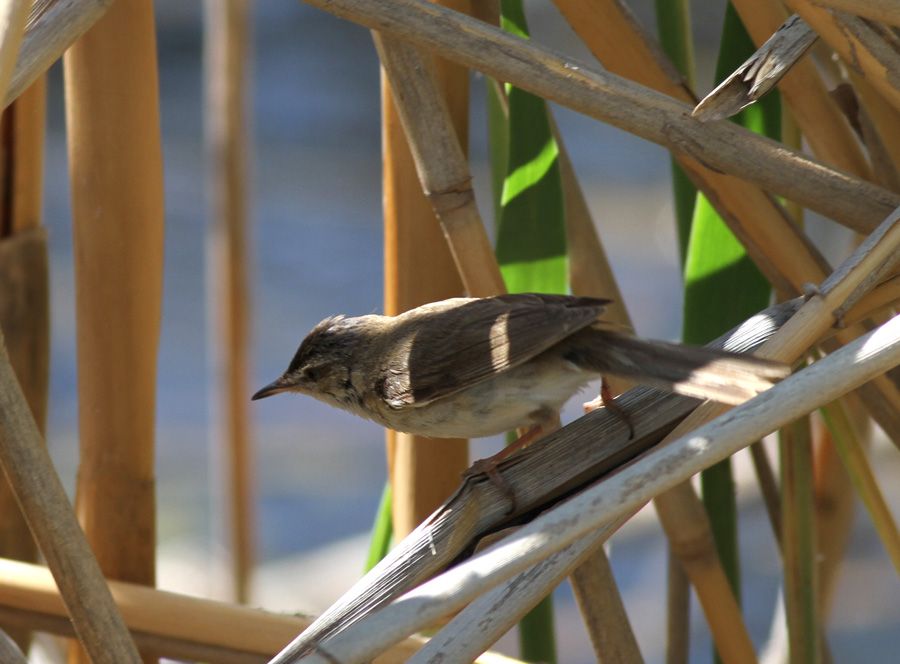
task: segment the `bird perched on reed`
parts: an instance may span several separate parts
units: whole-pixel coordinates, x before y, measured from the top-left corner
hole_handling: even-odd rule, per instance
[[[752,397],[789,373],[786,365],[726,351],[639,339],[625,334],[598,320],[609,300],[562,295],[518,294],[483,298],[454,298],[421,306],[396,316],[367,315],[356,317],[335,316],[322,321],[304,338],[284,374],[252,395],[254,400],[285,392],[306,394],[395,430],[437,438],[488,436],[521,427],[537,429],[551,421],[563,404],[589,381],[608,374],[689,396],[736,404]]]

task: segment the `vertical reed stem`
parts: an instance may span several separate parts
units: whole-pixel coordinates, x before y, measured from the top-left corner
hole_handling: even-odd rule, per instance
[[[66,107],[74,232],[78,363],[80,459],[76,496],[77,513],[105,574],[111,578],[153,585],[155,577],[155,516],[154,455],[156,368],[161,308],[163,253],[163,192],[153,3],[149,0],[121,0],[65,54]]]
[[[248,151],[245,86],[250,17],[246,0],[207,0],[205,4],[206,30],[206,136],[210,170],[209,185],[212,214],[209,227],[210,282],[213,322],[210,326],[216,371],[216,411],[220,417],[217,438],[221,439],[224,474],[221,484],[227,505],[226,528],[228,534],[233,596],[240,602],[247,602],[253,562],[253,489],[248,410],[248,335],[250,317],[247,268],[248,216],[246,155]]]

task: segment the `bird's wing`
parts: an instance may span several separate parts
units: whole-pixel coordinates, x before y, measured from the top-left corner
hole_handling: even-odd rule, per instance
[[[377,387],[384,402],[393,409],[416,408],[463,390],[506,370],[526,362],[568,336],[595,321],[610,300],[583,297],[535,294],[518,294],[484,298],[448,300],[412,310],[398,320],[398,331],[406,343],[399,344],[381,369],[382,377]]]

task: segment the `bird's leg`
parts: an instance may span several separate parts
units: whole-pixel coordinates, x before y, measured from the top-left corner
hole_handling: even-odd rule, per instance
[[[515,493],[500,473],[498,468],[498,464],[517,451],[527,446],[536,440],[544,431],[543,427],[539,424],[531,427],[520,436],[497,453],[487,458],[476,460],[462,476],[465,478],[480,474],[486,475],[491,482],[509,499],[510,503],[507,514],[513,513],[516,508],[516,502]]]
[[[601,382],[600,393],[597,398],[589,402],[583,403],[584,412],[588,413],[601,407],[605,407],[612,413],[621,419],[627,425],[629,432],[629,441],[635,437],[635,431],[632,420],[624,408],[620,406],[615,402],[608,383],[603,376]]]

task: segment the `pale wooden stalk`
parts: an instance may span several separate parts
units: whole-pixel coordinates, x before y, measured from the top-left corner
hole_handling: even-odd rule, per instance
[[[817,609],[816,538],[813,502],[812,459],[812,445],[808,418],[801,418],[781,430],[780,451],[782,478],[782,546],[784,565],[784,596],[787,620],[790,661],[799,664],[818,664],[820,660],[819,645],[820,641]]]
[[[389,605],[319,643],[315,651],[302,657],[302,661],[326,664],[335,660],[347,663],[365,661],[397,641],[470,602],[487,589],[531,567],[606,524],[628,517],[648,500],[686,480],[695,473],[732,454],[758,438],[829,401],[876,375],[900,364],[900,317],[783,381],[725,416],[650,452],[599,483],[540,516],[499,543],[424,584]],[[299,660],[287,649],[272,661],[279,664]]]
[[[118,3],[65,54],[66,106],[74,231],[78,362],[80,457],[75,507],[103,570],[111,578],[154,584],[155,575],[155,521],[154,461],[156,366],[160,323],[163,256],[163,196],[155,32],[152,1],[132,0]]]
[[[382,79],[383,208],[384,216],[385,314],[393,315],[428,302],[461,295],[463,286],[439,224],[434,222],[435,214],[432,204],[423,192],[403,126],[394,101],[394,95],[383,69]],[[452,493],[468,463],[468,444],[462,440],[440,440],[388,431],[387,439],[390,478],[393,488],[393,519],[395,535],[398,539],[412,530]],[[468,133],[468,71],[444,61],[437,61],[433,64],[457,137],[457,146],[466,144]],[[469,6],[468,0],[452,0],[453,7],[465,9]],[[465,250],[478,246],[476,229],[474,242],[469,243]],[[463,224],[462,228],[470,235],[474,226]]]
[[[656,511],[668,539],[671,550],[679,559],[696,592],[711,632],[719,656],[728,664],[742,662],[755,662],[756,658],[752,642],[743,620],[740,607],[735,598],[717,553],[707,512],[690,483],[685,482],[661,494],[654,499]]]
[[[825,406],[823,413],[834,435],[832,439],[836,449],[854,487],[865,507],[896,571],[900,574],[900,537],[895,520],[879,487],[860,441],[843,404],[838,402]]]
[[[597,660],[602,664],[626,664],[644,662],[615,581],[611,567],[601,545],[576,568],[570,576],[575,598],[586,625]]]
[[[4,133],[4,146],[8,159],[9,170],[2,179],[2,199],[8,202],[8,217],[0,221],[0,280],[4,295],[0,299],[0,326],[4,331],[12,365],[41,434],[45,434],[49,378],[49,297],[47,243],[46,234],[40,227],[43,192],[43,152],[46,80],[42,76],[6,111],[3,120],[10,130]],[[26,522],[5,479],[0,478],[0,555],[28,561],[36,560],[37,549]],[[27,634],[12,631],[11,636],[24,648],[27,643]],[[3,230],[10,234],[3,238]]]
[[[11,366],[0,333],[0,462],[32,532],[49,566],[79,638],[95,663],[140,662],[137,651],[116,608],[96,560],[79,526],[28,406]]]
[[[864,179],[873,180],[872,171],[849,124],[829,92],[810,58],[798,61],[779,83],[778,88],[814,154],[827,163]],[[748,32],[756,45],[760,45],[789,17],[780,0],[734,0],[733,4]]]
[[[900,3],[896,0],[817,0],[816,4],[847,12],[870,19],[887,23],[896,27],[900,27]]]
[[[36,0],[27,21],[25,35],[15,69],[5,95],[4,108],[10,104],[20,95],[57,60],[83,34],[109,9],[112,0]]]
[[[248,280],[248,232],[247,169],[245,155],[249,154],[246,112],[246,69],[249,56],[249,12],[246,0],[206,0],[205,21],[206,136],[210,170],[209,186],[212,214],[209,224],[208,249],[211,262],[211,294],[216,323],[210,327],[215,357],[218,413],[222,420],[216,430],[222,439],[222,495],[226,497],[226,524],[233,596],[241,603],[248,601],[254,558],[253,464],[250,443],[248,404],[248,366],[250,311]]]
[[[900,200],[896,195],[837,171],[731,123],[704,124],[690,118],[684,103],[548,50],[530,41],[522,40],[476,20],[422,0],[309,0],[309,3],[337,15],[424,46],[448,58],[646,138],[718,170],[745,178],[863,232],[869,232]]]
[[[892,72],[900,71],[900,55],[897,51],[898,38],[887,29],[876,24],[867,22],[856,16],[842,12],[829,10],[815,4],[809,0],[785,0],[788,8],[800,15],[845,62],[868,80],[896,109],[900,110],[900,89]]]
[[[300,615],[288,615],[160,590],[125,582],[109,581],[108,585],[126,623],[141,646],[160,655],[174,658],[223,662],[265,662],[297,632],[310,624],[311,618]],[[23,626],[63,635],[71,634],[71,627],[58,588],[46,567],[0,558],[0,617],[11,615],[25,616],[20,620]],[[375,660],[376,664],[398,664],[405,661],[427,641],[417,636],[403,641]],[[516,660],[494,653],[487,653],[476,661],[485,664],[515,664]]]

